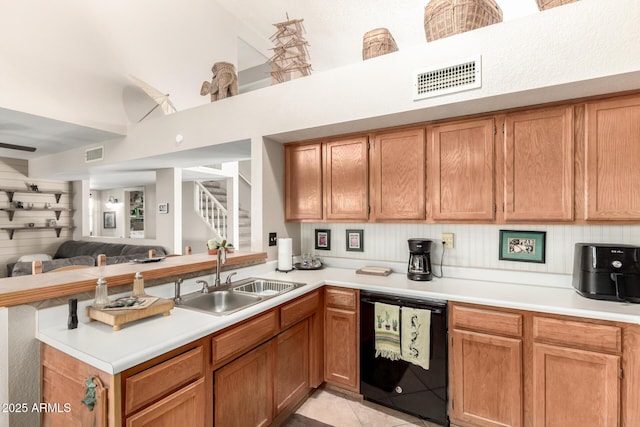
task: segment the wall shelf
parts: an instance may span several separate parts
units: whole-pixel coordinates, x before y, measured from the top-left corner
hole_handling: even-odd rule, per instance
[[[2,230],[8,231],[7,232],[11,241],[15,232],[15,231],[28,230],[43,230],[52,229],[56,231],[56,235],[59,239],[62,228],[63,229],[73,229],[73,226],[56,226],[52,227],[46,226],[42,226],[38,227],[4,227],[0,228]]]
[[[59,220],[62,211],[69,212],[73,211],[67,208],[53,207],[51,208],[0,208],[0,211],[6,211],[9,217],[9,221],[12,221],[14,216],[15,212],[26,211],[36,211],[40,212],[47,211],[51,211],[55,213],[56,220]]]
[[[10,203],[11,201],[12,203],[14,194],[18,193],[19,194],[51,194],[55,196],[56,203],[59,203],[62,194],[69,194],[65,191],[53,190],[43,190],[33,191],[22,189],[1,189],[0,187],[0,191],[6,192]]]

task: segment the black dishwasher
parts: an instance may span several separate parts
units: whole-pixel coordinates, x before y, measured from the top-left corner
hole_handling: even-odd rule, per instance
[[[361,291],[360,323],[361,327],[360,356],[360,390],[365,399],[445,426],[450,426],[447,411],[448,380],[447,313],[447,301],[411,298]],[[376,302],[397,306],[427,310],[431,311],[429,370],[403,360],[391,360],[387,358],[375,356],[374,306]]]

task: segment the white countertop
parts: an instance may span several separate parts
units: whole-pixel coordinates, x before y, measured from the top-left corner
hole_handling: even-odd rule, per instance
[[[89,322],[84,315],[84,307],[92,301],[79,302],[78,312],[79,320],[78,329],[67,330],[67,306],[62,306],[39,310],[36,335],[39,340],[103,371],[110,374],[118,373],[173,349],[198,339],[327,284],[405,296],[440,299],[606,320],[640,324],[640,304],[600,301],[585,298],[579,295],[570,286],[556,285],[550,286],[528,285],[481,280],[449,278],[435,278],[429,282],[419,282],[408,280],[405,273],[394,273],[386,277],[361,275],[349,268],[326,268],[315,271],[294,271],[287,273],[274,272],[274,263],[268,263],[261,266],[238,270],[239,274],[233,278],[257,277],[307,283],[307,285],[226,316],[216,316],[177,307],[172,310],[170,316],[157,316],[125,325],[120,331],[113,331],[111,326],[97,322]],[[173,297],[173,284],[151,287],[147,290],[152,296]],[[199,288],[194,279],[183,285],[183,295]],[[491,273],[478,269],[478,276],[492,277]]]

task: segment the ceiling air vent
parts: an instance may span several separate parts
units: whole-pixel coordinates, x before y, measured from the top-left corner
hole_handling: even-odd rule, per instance
[[[103,160],[104,149],[103,145],[99,147],[91,148],[85,150],[85,163],[93,162]]]
[[[420,70],[414,73],[414,100],[422,99],[481,87],[481,56],[458,63],[454,65],[442,65],[432,68]]]

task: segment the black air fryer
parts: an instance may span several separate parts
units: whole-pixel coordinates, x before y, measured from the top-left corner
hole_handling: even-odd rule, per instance
[[[572,284],[579,294],[585,297],[594,299],[616,301],[625,301],[635,303],[640,303],[640,247],[628,245],[593,244],[585,243],[577,243],[575,247],[573,279]]]

